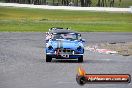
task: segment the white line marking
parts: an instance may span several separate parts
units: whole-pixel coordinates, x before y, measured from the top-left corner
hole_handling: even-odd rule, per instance
[[[119,52],[115,51],[114,51],[106,49],[99,49],[95,47],[85,47],[85,50],[89,50],[89,51],[102,53],[107,54],[117,54]]]

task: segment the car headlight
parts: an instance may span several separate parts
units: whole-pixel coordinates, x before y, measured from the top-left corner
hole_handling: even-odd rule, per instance
[[[48,46],[48,49],[51,50],[54,48],[52,46]]]
[[[80,46],[76,48],[78,49],[76,50],[81,51],[82,47]]]

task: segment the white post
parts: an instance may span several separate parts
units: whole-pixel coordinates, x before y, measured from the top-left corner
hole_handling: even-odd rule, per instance
[[[130,13],[132,13],[132,6],[130,6]]]

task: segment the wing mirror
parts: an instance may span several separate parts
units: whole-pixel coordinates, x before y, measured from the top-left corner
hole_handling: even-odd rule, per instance
[[[80,39],[80,41],[84,43],[85,41],[85,39]]]

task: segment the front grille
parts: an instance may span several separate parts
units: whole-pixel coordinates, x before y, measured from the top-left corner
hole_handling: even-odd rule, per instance
[[[68,49],[63,49],[63,52],[72,52],[74,50]]]

